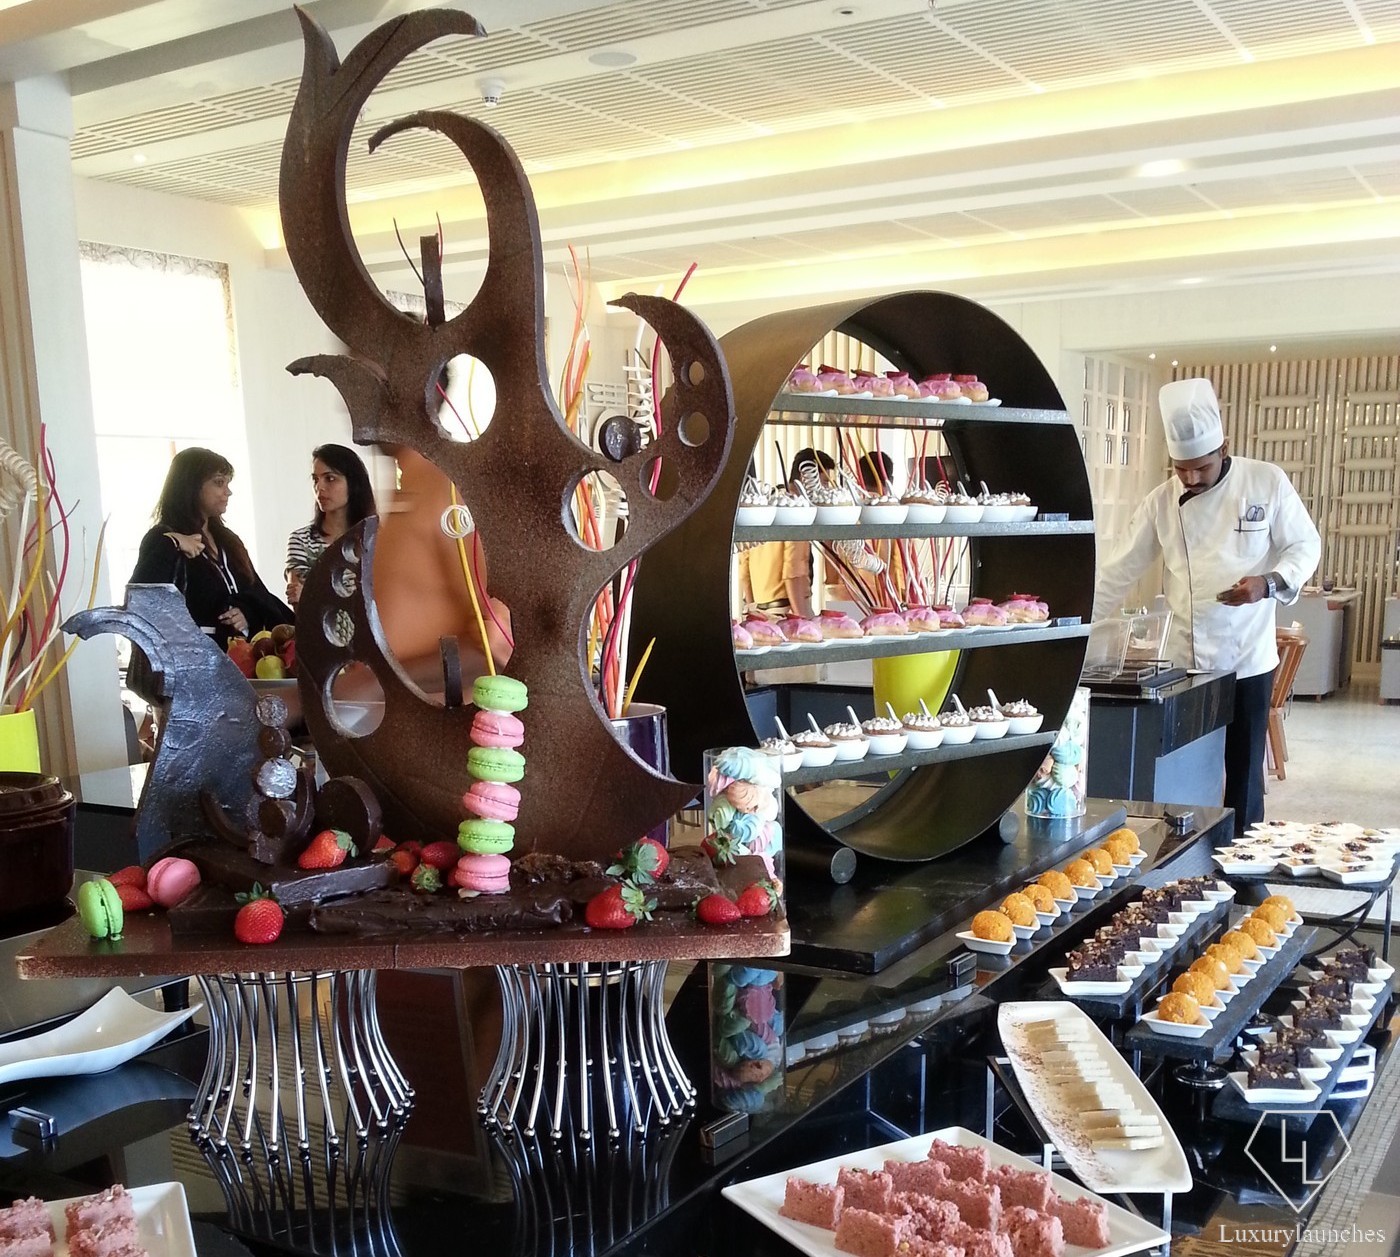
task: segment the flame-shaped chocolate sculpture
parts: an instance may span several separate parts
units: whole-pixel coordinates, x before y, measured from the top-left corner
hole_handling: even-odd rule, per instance
[[[688,516],[716,481],[730,446],[732,397],[721,354],[706,328],[683,308],[660,298],[630,296],[619,302],[651,323],[669,351],[676,381],[664,404],[661,438],[614,463],[570,433],[551,395],[544,356],[542,252],[533,198],[519,161],[499,133],[478,121],[448,113],[419,113],[385,126],[371,141],[371,149],[398,132],[423,127],[454,142],[475,172],[486,207],[491,256],[478,295],[464,311],[438,326],[423,325],[393,308],[370,280],[350,236],[344,193],[345,164],[353,126],[370,92],[405,55],[440,36],[482,34],[475,20],[460,12],[431,9],[387,22],[359,44],[341,65],[328,35],[302,12],[307,60],[283,151],[280,198],[288,255],[315,309],[353,354],[300,359],[289,368],[333,381],[350,409],[356,442],[409,446],[449,476],[476,523],[490,562],[492,592],[511,608],[515,647],[508,672],[528,684],[527,757],[516,852],[544,849],[578,857],[605,856],[674,812],[694,791],[649,768],[616,739],[594,694],[584,653],[585,626],[598,592],[622,567]],[[373,605],[370,577],[374,529],[368,525],[332,545],[307,581],[298,613],[298,651],[304,710],[319,751],[331,771],[372,781],[384,807],[385,831],[397,839],[450,837],[460,817],[472,710],[426,703],[387,651]],[[436,384],[444,363],[457,354],[472,354],[493,374],[497,397],[494,419],[477,440],[455,443],[438,422]],[[628,496],[628,529],[606,552],[589,549],[576,532],[569,505],[581,477],[604,470],[614,475]],[[373,732],[355,738],[334,720],[328,696],[336,673],[353,659],[371,667],[385,694],[384,719]],[[656,459],[663,459],[662,494],[652,492]]]

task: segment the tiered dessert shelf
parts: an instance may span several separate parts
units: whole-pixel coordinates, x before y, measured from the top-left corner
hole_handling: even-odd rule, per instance
[[[784,784],[789,786],[841,779],[847,779],[941,763],[968,760],[1011,750],[1035,747],[1048,748],[1055,738],[1053,734],[1040,733],[1033,735],[974,741],[964,745],[944,746],[928,750],[908,751],[895,755],[868,755],[860,761],[835,762],[827,766],[796,769],[783,774]]]
[[[893,860],[924,860],[953,850],[995,826],[1031,780],[1051,735],[1067,713],[1083,665],[1094,584],[1093,507],[1078,431],[1045,367],[1011,327],[982,306],[947,293],[908,292],[767,316],[735,329],[721,340],[733,387],[736,421],[730,458],[710,496],[682,525],[646,552],[639,567],[633,616],[637,639],[656,642],[636,697],[668,708],[672,772],[698,782],[705,748],[755,743],[775,730],[755,728],[746,701],[744,671],[957,650],[952,689],[966,697],[994,690],[1004,698],[1025,698],[1046,716],[1041,736],[970,745],[966,754],[932,753],[917,772],[901,773],[869,802],[824,822],[806,813],[801,793],[788,794],[785,832],[790,842],[843,843],[860,852]],[[732,549],[734,542],[888,537],[967,537],[972,594],[1000,600],[1017,591],[1035,591],[1067,625],[991,631],[973,629],[736,655],[729,630]],[[800,427],[858,427],[940,432],[948,478],[1024,494],[1051,519],[1005,524],[734,528],[749,461],[769,423]],[[998,406],[812,396],[786,392],[790,372],[833,330],[856,338],[917,379],[939,371],[976,372],[1003,402]],[[871,776],[897,764],[871,760],[832,768],[835,776]]]
[[[995,629],[972,628],[935,633],[864,637],[857,639],[831,639],[820,644],[789,646],[763,651],[734,651],[734,657],[741,669],[797,667],[823,663],[999,646],[1029,645],[1041,642],[1087,638],[1091,629],[1086,625],[1076,625],[1045,627],[1026,625]]]
[[[794,526],[777,524],[760,527],[736,526],[733,534],[734,542],[807,541],[836,541],[844,539],[928,538],[949,537],[991,538],[1050,537],[1094,533],[1094,523],[1090,520],[1035,520],[1016,523],[1007,523],[871,524]]]

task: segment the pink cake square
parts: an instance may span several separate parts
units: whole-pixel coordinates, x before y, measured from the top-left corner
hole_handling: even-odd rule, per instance
[[[1016,1257],[1010,1237],[986,1230],[970,1227],[963,1224],[958,1233],[950,1238],[950,1242],[962,1248],[964,1252],[964,1257]]]
[[[0,1257],[53,1257],[53,1238],[48,1232],[36,1230],[25,1235],[9,1236],[0,1236]]]
[[[878,1214],[887,1212],[893,1191],[893,1185],[890,1176],[886,1172],[843,1168],[839,1171],[837,1183],[844,1189],[843,1208],[864,1210]]]
[[[927,1195],[911,1192],[907,1193],[896,1193],[893,1198],[891,1212],[898,1212],[908,1219],[914,1233],[925,1240],[937,1240],[946,1238],[947,1233],[959,1223],[960,1218],[957,1208],[951,1201],[939,1200]]]
[[[0,1237],[13,1237],[26,1236],[41,1231],[53,1238],[53,1228],[47,1208],[43,1201],[33,1196],[15,1202],[9,1207],[0,1209]]]
[[[957,1180],[970,1179],[980,1181],[986,1178],[989,1166],[987,1150],[981,1147],[966,1147],[949,1144],[936,1138],[929,1149],[928,1158],[945,1164],[948,1168],[950,1178]]]
[[[952,1202],[958,1209],[962,1222],[974,1228],[995,1230],[999,1219],[1001,1206],[999,1190],[996,1186],[970,1180],[951,1182],[940,1188],[937,1194],[939,1199]]]
[[[884,1216],[861,1209],[844,1207],[835,1232],[835,1248],[858,1257],[899,1257],[899,1250],[907,1235],[907,1225],[903,1219]]]
[[[1109,1227],[1104,1202],[1084,1197],[1071,1200],[1055,1193],[1049,1202],[1048,1211],[1061,1220],[1065,1243],[1099,1249],[1109,1243]]]
[[[1002,1233],[1010,1236],[1015,1257],[1062,1257],[1065,1245],[1062,1224],[1059,1217],[1018,1206],[1011,1209],[1003,1216]]]
[[[130,1254],[144,1252],[134,1221],[127,1218],[118,1218],[107,1225],[80,1231],[70,1231],[68,1235],[70,1257],[126,1257]]]
[[[906,1242],[906,1247],[901,1249],[902,1257],[949,1257],[964,1257],[964,1251],[962,1247],[939,1241],[931,1241],[916,1237]]]
[[[785,1217],[834,1231],[843,1208],[844,1188],[838,1184],[833,1185],[812,1183],[797,1177],[790,1177],[786,1183],[784,1203],[780,1211]]]
[[[940,1161],[925,1160],[912,1162],[886,1161],[884,1170],[890,1175],[895,1190],[902,1192],[917,1192],[932,1196],[936,1186],[946,1183],[949,1179],[948,1167]]]
[[[135,1215],[131,1199],[122,1186],[117,1184],[103,1192],[75,1201],[65,1207],[68,1231],[85,1230],[107,1225],[120,1218],[126,1218],[134,1221]]]
[[[999,1165],[989,1171],[985,1181],[999,1185],[1003,1206],[1017,1205],[1041,1211],[1046,1211],[1051,1191],[1051,1176],[1045,1171],[1023,1171],[1009,1165]]]

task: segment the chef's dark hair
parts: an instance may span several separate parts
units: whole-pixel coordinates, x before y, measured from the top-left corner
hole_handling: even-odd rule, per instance
[[[859,480],[862,488],[869,490],[883,490],[888,488],[894,470],[892,457],[883,450],[864,453],[859,460],[857,467]]]
[[[205,526],[221,551],[227,555],[231,567],[247,580],[254,577],[252,563],[242,542],[220,519],[203,517],[199,504],[201,490],[209,479],[220,474],[232,478],[234,471],[231,463],[219,453],[200,447],[189,447],[176,453],[172,460],[153,514],[154,521],[165,530],[188,535],[198,534]]]
[[[312,453],[313,460],[319,460],[346,480],[348,492],[346,523],[349,528],[378,512],[367,468],[354,450],[340,444],[328,443],[316,447]],[[318,504],[314,512],[313,531],[320,534],[324,521],[324,513]]]

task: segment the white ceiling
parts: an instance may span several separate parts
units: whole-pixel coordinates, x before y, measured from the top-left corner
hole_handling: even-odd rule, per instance
[[[560,268],[570,243],[584,250],[605,293],[672,286],[691,261],[700,264],[688,296],[698,304],[824,298],[854,291],[943,284],[985,298],[1032,297],[1286,275],[1348,275],[1400,268],[1400,0],[850,0],[486,0],[469,6],[490,36],[441,40],[402,63],[371,100],[346,172],[353,220],[366,262],[387,281],[401,269],[393,222],[411,242],[443,218],[449,278],[478,270],[487,251],[480,201],[462,159],[440,136],[410,132],[368,157],[360,141],[389,118],[436,107],[484,116],[516,147],[535,186],[549,265]],[[278,248],[275,202],[281,139],[300,71],[300,33],[285,0],[0,0],[0,78],[66,72],[74,95],[76,174],[239,207],[273,251]],[[333,32],[342,53],[377,23],[422,5],[412,0],[318,0],[305,6]],[[486,79],[502,84],[501,105],[488,111],[480,99]],[[1178,163],[1165,174],[1141,169],[1149,161]]]

